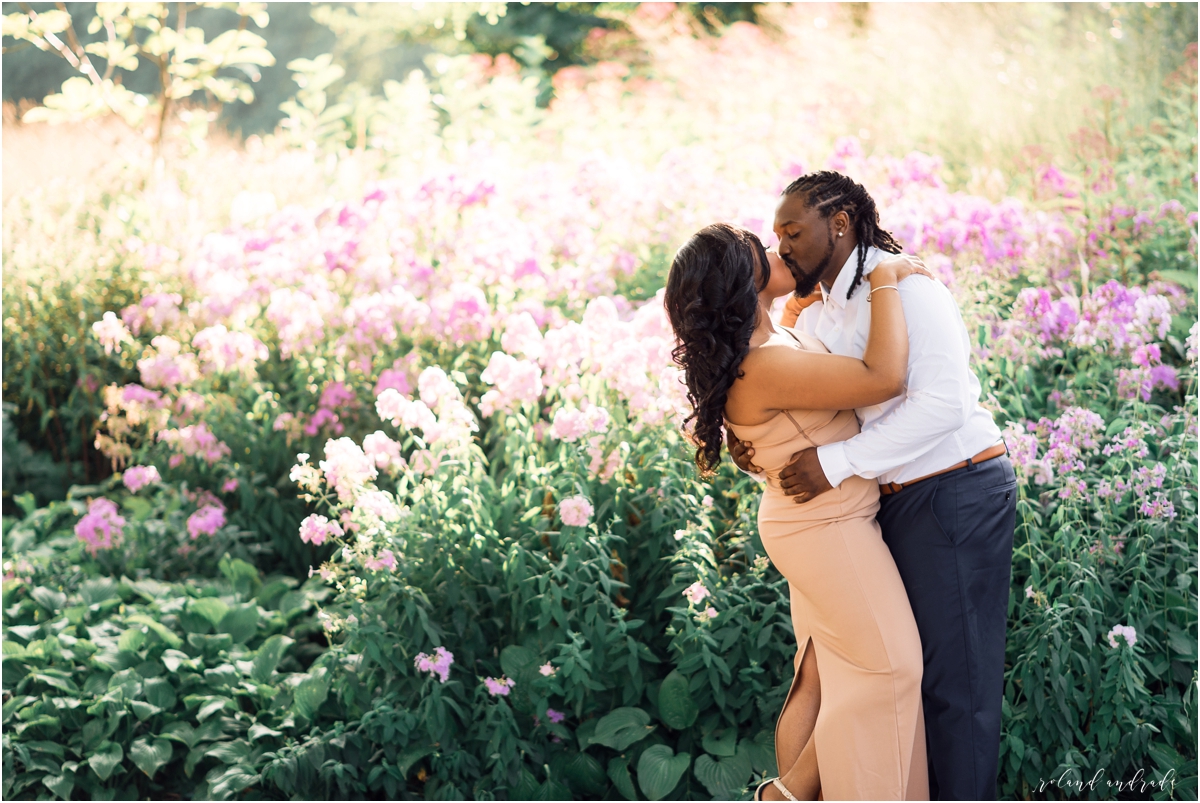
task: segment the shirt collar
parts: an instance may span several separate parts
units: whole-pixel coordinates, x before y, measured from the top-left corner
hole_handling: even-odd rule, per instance
[[[844,309],[847,303],[846,296],[854,277],[857,266],[858,249],[864,247],[860,245],[850,255],[842,267],[833,285],[828,291],[821,285],[822,298],[825,303],[832,303],[837,306]],[[884,253],[879,249],[872,246],[867,246],[864,264],[864,280],[882,259]],[[867,282],[863,281],[855,290],[854,296],[862,291]]]

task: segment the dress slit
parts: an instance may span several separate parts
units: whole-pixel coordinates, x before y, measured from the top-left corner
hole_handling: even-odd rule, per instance
[[[786,768],[779,760],[779,728],[790,708],[798,697],[797,693],[801,688],[801,668],[810,646],[814,648],[811,635],[806,637],[804,643],[798,648],[794,665],[794,674],[782,708],[776,722],[774,731],[776,750],[777,774],[781,779],[787,775],[811,743],[813,748],[815,762],[817,766],[817,789],[821,790],[819,753],[815,742],[819,707],[813,717],[807,740],[800,744],[795,756]],[[819,665],[815,668],[817,681],[819,686]]]

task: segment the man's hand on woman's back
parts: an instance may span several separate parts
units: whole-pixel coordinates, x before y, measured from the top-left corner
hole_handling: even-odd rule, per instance
[[[752,444],[748,441],[742,441],[735,437],[731,431],[726,429],[726,444],[732,459],[740,470],[753,474],[762,474],[763,470],[751,462],[754,452]]]

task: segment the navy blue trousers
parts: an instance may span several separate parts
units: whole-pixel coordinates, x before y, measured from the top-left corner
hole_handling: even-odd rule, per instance
[[[1007,615],[1016,511],[1016,479],[1007,455],[928,479],[882,498],[878,521],[907,591],[922,642],[924,665],[922,686],[931,800],[996,800]]]

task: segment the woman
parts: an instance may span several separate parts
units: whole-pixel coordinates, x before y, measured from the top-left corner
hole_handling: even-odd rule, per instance
[[[877,482],[856,477],[799,506],[779,488],[778,473],[796,451],[853,437],[860,429],[852,408],[880,403],[901,393],[907,366],[908,340],[897,285],[910,274],[929,272],[902,257],[884,261],[870,275],[872,324],[863,360],[829,354],[818,340],[775,326],[767,313],[773,301],[794,291],[795,280],[777,255],[768,253],[753,232],[719,223],[702,230],[680,249],[671,266],[665,297],[666,310],[679,342],[672,355],[685,372],[697,446],[696,461],[703,475],[711,474],[719,462],[724,422],[739,439],[752,440],[768,481],[757,520],[767,554],[789,582],[793,623],[798,646],[793,680],[776,725],[776,755],[780,776],[759,786],[755,799],[929,799],[921,697],[922,654],[919,636],[902,581],[876,522],[879,494]]]

